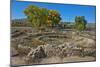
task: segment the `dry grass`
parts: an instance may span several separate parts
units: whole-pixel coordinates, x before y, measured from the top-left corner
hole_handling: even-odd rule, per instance
[[[45,45],[46,43],[43,41],[38,40],[36,39],[32,39],[32,44],[35,45],[39,45],[37,46],[41,45]]]

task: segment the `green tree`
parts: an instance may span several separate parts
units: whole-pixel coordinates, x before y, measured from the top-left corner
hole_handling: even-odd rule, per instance
[[[75,27],[78,31],[82,31],[86,29],[86,27],[87,21],[86,21],[84,16],[76,16],[75,19]]]
[[[37,27],[40,28],[38,27],[52,26],[56,25],[60,22],[61,18],[59,13],[55,10],[49,10],[45,8],[40,8],[37,6],[31,5],[27,7],[24,11],[25,15],[26,15],[28,20],[32,25],[33,27]]]
[[[41,15],[39,19],[40,19],[40,23],[41,25],[39,26],[44,27],[46,27],[47,26],[48,14],[49,13],[47,9],[45,8],[41,8],[40,12],[41,10]]]
[[[24,11],[25,15],[26,15],[28,20],[32,25],[34,27],[39,27],[40,23],[39,21],[40,15],[40,8],[36,6],[31,5],[27,7]]]
[[[50,26],[54,26],[58,24],[59,24],[59,23],[61,19],[59,12],[58,12],[55,10],[49,10],[48,21],[47,21],[49,25]]]

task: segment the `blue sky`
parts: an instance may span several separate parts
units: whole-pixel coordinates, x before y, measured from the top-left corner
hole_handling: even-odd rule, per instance
[[[64,21],[73,22],[75,18],[75,16],[85,16],[85,17],[89,24],[90,23],[95,23],[95,8],[96,10],[95,6],[85,6],[79,5],[65,4],[54,4],[48,3],[34,2],[27,2],[13,1],[11,7],[11,19],[15,19],[26,18],[25,14],[23,13],[24,9],[30,5],[36,5],[42,8],[44,8],[56,10],[61,14],[62,21]]]

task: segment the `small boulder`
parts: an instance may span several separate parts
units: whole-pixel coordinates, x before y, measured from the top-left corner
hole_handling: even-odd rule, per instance
[[[45,58],[46,56],[46,55],[45,51],[42,46],[40,46],[35,49],[33,49],[29,52],[28,56],[30,56],[35,59]]]

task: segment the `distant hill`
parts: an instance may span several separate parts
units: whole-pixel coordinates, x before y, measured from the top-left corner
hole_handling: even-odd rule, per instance
[[[13,19],[12,22],[27,22],[27,19],[25,18],[21,19]]]
[[[13,19],[11,23],[12,26],[18,26],[31,27],[33,25],[30,24],[26,18],[21,18],[23,19]],[[59,27],[63,27],[70,28],[74,25],[74,22],[61,22],[59,26]],[[87,23],[87,28],[91,28],[95,29],[96,24],[94,23]]]
[[[87,26],[95,27],[96,25],[96,23],[87,23]]]
[[[22,26],[28,27],[32,26],[31,25],[26,18],[22,18],[24,19],[13,19],[11,23],[12,26],[19,26],[17,27],[21,26],[24,27]]]

